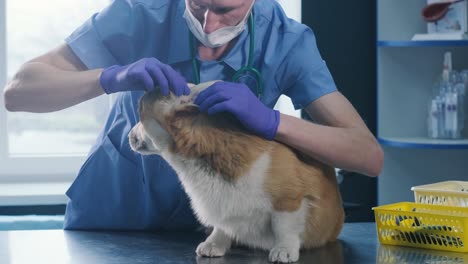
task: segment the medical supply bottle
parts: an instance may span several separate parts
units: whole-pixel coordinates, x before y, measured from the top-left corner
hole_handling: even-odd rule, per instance
[[[458,139],[462,138],[463,130],[465,126],[465,119],[466,93],[468,82],[468,70],[463,71],[460,73],[452,69],[452,56],[451,52],[445,52],[444,57],[442,75],[440,81],[436,83],[436,85],[433,96],[429,103],[427,124],[428,128],[428,137],[436,139]]]
[[[431,100],[428,117],[428,129],[429,137],[432,138],[436,139],[439,138],[438,131],[439,131],[438,124],[439,116],[438,106],[436,100]]]
[[[468,69],[461,71],[460,75],[462,84],[464,84],[459,86],[460,90],[459,95],[459,126],[460,130],[461,138],[466,138],[468,133],[467,128],[466,130],[468,119],[465,117],[467,116],[468,100],[467,92],[468,88]]]

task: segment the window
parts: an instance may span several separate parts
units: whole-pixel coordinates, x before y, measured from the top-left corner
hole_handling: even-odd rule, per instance
[[[277,0],[277,1],[283,8],[285,12],[288,16],[289,17],[299,22],[301,22],[302,4],[301,5],[302,1],[300,0]]]
[[[0,106],[0,181],[46,181],[51,180],[70,181],[74,178],[98,132],[103,125],[110,106],[109,97],[103,96],[62,111],[44,114],[26,113],[7,113],[4,108]],[[0,90],[24,62],[58,46],[73,31],[94,13],[100,11],[108,4],[110,0],[50,0],[44,1],[22,0],[0,0]],[[280,2],[291,17],[300,21],[301,0],[281,0]],[[298,112],[293,109],[288,98],[282,96],[276,107],[284,113],[298,116]],[[0,102],[3,106],[2,96]]]
[[[38,175],[48,178],[55,176],[61,180],[68,180],[76,174],[98,132],[103,125],[110,107],[109,97],[102,96],[62,111],[44,114],[26,113],[6,113],[2,106],[0,113],[0,179],[10,175],[16,179],[23,177],[30,179]],[[108,4],[110,0],[51,0],[45,1],[17,0],[0,0],[0,19],[4,19],[0,24],[0,87],[3,87],[23,63],[60,45],[67,36],[94,13],[100,11]]]
[[[291,18],[301,23],[301,17],[302,7],[301,0],[277,0],[277,2],[281,4],[286,14]],[[291,99],[285,95],[281,95],[277,103],[274,108],[278,110],[282,113],[286,114],[300,118],[301,117],[300,110],[295,110],[292,103]]]

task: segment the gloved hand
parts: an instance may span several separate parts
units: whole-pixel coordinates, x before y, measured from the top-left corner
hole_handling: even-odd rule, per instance
[[[155,58],[143,58],[131,64],[123,66],[115,65],[104,69],[100,77],[100,83],[105,93],[109,94],[122,91],[128,91],[141,90],[152,91],[159,86],[160,90],[163,95],[168,95],[170,90],[177,96],[190,94],[190,90],[184,78],[177,72],[168,65],[161,62]]]
[[[280,115],[278,111],[269,108],[262,103],[245,84],[228,82],[217,82],[212,85],[200,93],[195,100],[195,104],[199,105],[200,111],[205,112],[211,115],[216,113],[225,111],[231,113],[250,131],[269,140],[273,140],[275,138],[280,119]]]

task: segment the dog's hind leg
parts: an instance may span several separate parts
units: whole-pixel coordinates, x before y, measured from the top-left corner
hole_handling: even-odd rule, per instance
[[[307,204],[303,202],[299,209],[291,212],[285,211],[276,211],[272,213],[272,227],[275,238],[275,243],[269,254],[269,262],[289,263],[298,261],[301,244],[301,235],[304,231],[307,212]]]

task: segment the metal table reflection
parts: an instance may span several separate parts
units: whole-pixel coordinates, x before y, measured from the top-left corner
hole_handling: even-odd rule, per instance
[[[145,263],[171,264],[180,263],[213,264],[246,264],[267,263],[268,252],[259,250],[252,250],[241,247],[234,248],[225,257],[212,259],[196,257],[194,251],[199,242],[204,239],[205,234],[200,232],[169,232],[147,233],[123,232],[99,232],[48,230],[38,231],[6,231],[0,232],[0,263],[4,264],[43,263],[97,263],[101,264],[110,263],[130,263],[134,264]],[[379,245],[374,223],[346,223],[338,241],[321,248],[302,252],[300,263],[324,263],[328,264],[355,263],[363,264],[370,263],[468,263],[468,254],[455,253]]]

